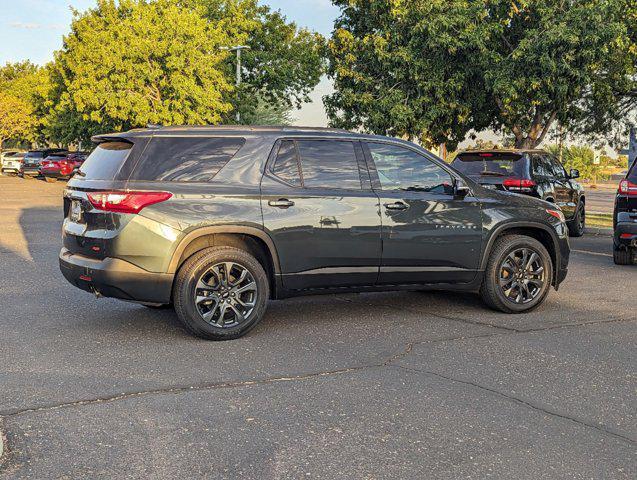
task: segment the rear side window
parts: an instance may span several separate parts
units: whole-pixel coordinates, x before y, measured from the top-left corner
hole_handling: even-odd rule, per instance
[[[527,175],[524,158],[520,154],[491,152],[469,152],[459,154],[452,164],[455,169],[466,175],[473,177],[524,177]]]
[[[82,165],[80,169],[86,179],[109,180],[114,179],[123,164],[129,155],[134,145],[128,142],[107,142],[99,144]]]
[[[281,142],[273,169],[273,173],[282,180],[292,185],[299,186],[302,184],[300,175],[298,159],[295,143],[289,140]]]
[[[362,189],[361,184],[357,159],[353,142],[346,141],[308,140],[297,141],[304,186],[312,188]]]
[[[627,177],[627,179],[633,183],[637,183],[637,161],[635,161],[632,166],[632,167],[629,171]]]
[[[151,140],[142,157],[131,176],[131,180],[160,181],[189,182],[209,182],[228,163],[245,143],[245,139],[232,137],[222,138],[194,138],[156,137]]]

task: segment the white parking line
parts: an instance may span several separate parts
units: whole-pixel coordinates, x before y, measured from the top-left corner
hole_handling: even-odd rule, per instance
[[[572,249],[571,251],[573,252],[589,254],[591,255],[609,257],[613,257],[613,255],[605,253],[594,252],[585,250]]]

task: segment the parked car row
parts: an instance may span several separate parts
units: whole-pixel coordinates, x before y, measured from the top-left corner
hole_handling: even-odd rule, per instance
[[[1,162],[1,170],[2,174],[14,174],[23,177],[42,177],[47,181],[53,182],[59,179],[64,179],[68,180],[79,168],[87,157],[89,153],[83,152],[70,152],[64,149],[44,149],[40,150],[31,150],[27,152],[6,152],[2,155]]]

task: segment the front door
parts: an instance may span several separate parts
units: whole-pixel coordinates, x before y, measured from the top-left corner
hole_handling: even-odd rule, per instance
[[[395,144],[369,142],[364,145],[375,191],[380,197],[383,251],[379,279],[380,284],[435,283],[468,283],[474,279],[479,268],[482,244],[482,216],[480,204],[471,194],[462,198],[454,194],[454,179],[450,172],[417,150]]]
[[[376,284],[381,252],[379,201],[371,186],[361,147],[359,141],[313,139],[286,139],[278,142],[261,184],[262,204],[264,227],[275,242],[281,266],[284,288],[294,290]]]

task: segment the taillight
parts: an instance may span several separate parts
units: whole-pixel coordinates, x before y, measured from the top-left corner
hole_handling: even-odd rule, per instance
[[[508,178],[503,181],[503,185],[506,189],[514,191],[531,191],[537,184],[532,180],[526,179],[512,178]]]
[[[172,193],[168,192],[94,192],[87,194],[88,199],[94,208],[105,211],[121,213],[127,213],[134,214],[138,213],[147,206],[165,201],[172,197]]]
[[[562,211],[560,210],[550,209],[546,209],[546,212],[552,216],[558,219],[563,223],[565,223],[565,217]]]
[[[626,179],[625,179],[620,182],[618,192],[623,195],[630,196],[637,196],[637,184],[635,184]]]

